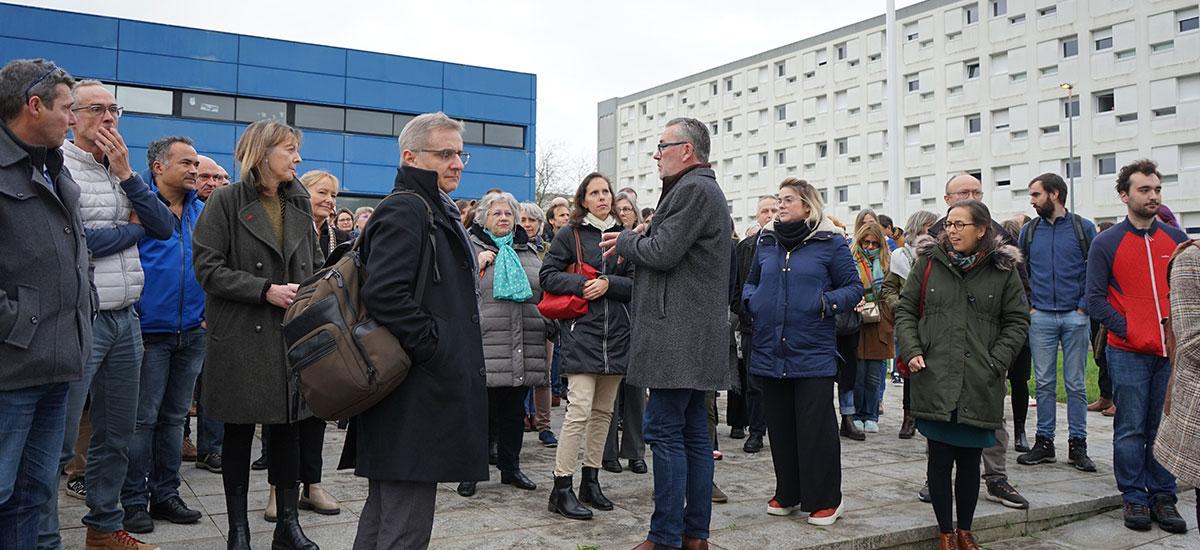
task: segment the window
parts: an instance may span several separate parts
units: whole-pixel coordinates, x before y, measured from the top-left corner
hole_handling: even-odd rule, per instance
[[[919,91],[920,89],[919,74],[910,74],[905,77],[907,91],[912,92]]]
[[[978,78],[980,75],[980,64],[977,59],[965,62],[965,78],[969,80]]]
[[[732,117],[724,119],[725,125],[725,132],[733,132],[734,121]]]
[[[484,123],[467,121],[464,124],[463,139],[464,143],[477,144],[484,144]],[[640,148],[638,152],[642,152]]]
[[[1041,127],[1040,129],[1043,135],[1047,136],[1059,134],[1060,129],[1059,125],[1051,125],[1049,126]]]
[[[1011,167],[1007,166],[1000,167],[993,168],[993,180],[995,185],[1000,187],[1009,186],[1011,183]]]
[[[997,17],[1005,15],[1007,12],[1007,0],[991,0],[991,13],[993,17]]]
[[[994,127],[994,130],[999,131],[1009,129],[1009,109],[1000,109],[998,110],[994,110],[991,114]]]
[[[1069,58],[1078,55],[1078,38],[1074,36],[1066,38],[1060,40],[1060,47],[1063,58]]]
[[[978,22],[979,18],[978,5],[974,4],[962,8],[963,14],[963,25],[970,25]]]
[[[1044,67],[1039,70],[1041,76],[1043,77],[1056,75],[1058,72],[1058,68],[1057,64],[1052,66]]]
[[[1039,9],[1038,12],[1040,17],[1044,17],[1053,15],[1057,13],[1056,5],[1051,5],[1044,8]]]
[[[186,117],[230,121],[234,120],[235,106],[235,98],[224,96],[183,92],[182,97],[181,116]]]
[[[717,121],[713,121],[708,123],[711,135],[715,136],[718,135],[718,130],[719,126]]]
[[[116,96],[118,103],[128,112],[134,112],[152,114],[173,115],[174,92],[170,91],[127,86],[116,86]]]
[[[828,142],[817,142],[816,145],[817,157],[822,159],[827,157],[828,151]]]
[[[718,95],[718,85],[716,81],[714,81],[709,83],[710,91],[710,95],[713,96]]]
[[[905,127],[905,141],[906,145],[911,146],[919,145],[920,141],[920,129],[919,125],[911,125]]]
[[[997,75],[1006,74],[1008,71],[1008,61],[1007,52],[1002,52],[1000,53],[992,54],[990,58],[991,72],[992,75]]]
[[[848,202],[848,186],[836,187],[835,191],[838,199],[838,203],[843,204]]]
[[[919,39],[919,33],[918,26],[916,22],[912,22],[904,25],[903,30],[903,34],[906,41],[914,41]]]
[[[834,48],[835,52],[835,56],[837,60],[843,60],[847,58],[848,54],[848,50],[847,43],[843,42],[835,45]]]
[[[843,110],[847,109],[848,105],[848,91],[841,91],[835,92],[834,101],[835,99],[835,110]]]
[[[1011,17],[1009,19],[1011,25],[1017,25],[1022,23],[1026,20],[1026,16],[1022,13],[1023,14],[1018,14]]]
[[[820,192],[820,196],[823,204],[828,204],[828,190],[826,189],[821,189]]]
[[[910,196],[917,196],[921,195],[921,178],[917,177],[915,178],[907,178],[907,183]]]
[[[768,66],[764,65],[764,66],[759,67],[757,71],[758,75],[758,82],[761,84],[767,83],[769,80],[769,70]]]
[[[1107,28],[1093,31],[1094,50],[1097,52],[1113,48],[1112,28]]]
[[[776,76],[781,78],[786,76],[786,62],[781,61],[775,64],[776,70]]]
[[[1106,113],[1114,111],[1115,107],[1114,98],[1114,92],[1111,90],[1108,91],[1095,93],[1096,113]]]
[[[275,120],[286,122],[287,118],[287,104],[283,102],[262,100],[246,98],[236,98],[236,120],[240,122],[254,122],[260,120]],[[389,121],[388,133],[391,130]]]
[[[981,118],[979,114],[973,114],[965,117],[966,123],[966,129],[968,134],[978,134],[981,130]]]
[[[730,92],[733,91],[733,79],[732,77],[728,77],[724,79],[725,89],[726,92]]]
[[[647,115],[648,113],[648,107],[646,102],[643,102],[639,104],[639,110],[641,115]]]
[[[775,151],[777,163],[779,165],[785,165],[787,160],[786,149],[779,149]]]
[[[336,131],[345,131],[345,114],[342,108],[311,105],[295,105],[294,123],[297,127]]]
[[[828,99],[827,95],[821,95],[816,98],[816,111],[818,114],[828,112]]]
[[[787,121],[787,105],[785,104],[783,105],[779,105],[775,107],[776,113],[776,117],[777,121]]]
[[[1176,114],[1176,107],[1170,106],[1171,107],[1166,107],[1155,109],[1151,113],[1156,117],[1171,116]]]
[[[667,94],[665,100],[667,109],[671,109],[675,107],[675,94]]]
[[[400,114],[394,115],[393,131],[393,135],[399,136],[404,127],[415,117],[414,115]],[[471,124],[470,122],[466,122],[466,124]]]
[[[847,138],[840,138],[835,141],[838,153],[838,155],[844,155],[848,154],[848,142]]]
[[[763,152],[758,154],[759,164],[759,168],[767,168],[769,160],[768,153]]]
[[[1077,157],[1073,159],[1064,159],[1062,162],[1064,175],[1069,178],[1074,177],[1079,177],[1081,172],[1080,159]]]
[[[1071,118],[1078,117],[1080,113],[1080,102],[1077,97],[1069,100],[1067,99],[1060,100],[1063,107],[1064,118]]]
[[[827,64],[828,60],[828,53],[827,49],[823,48],[816,51],[815,57],[817,66],[823,66]]]
[[[1193,8],[1192,9],[1182,10],[1177,13],[1179,33],[1195,30],[1200,28],[1200,10]]]
[[[1105,155],[1100,155],[1096,156],[1097,166],[1097,175],[1111,175],[1116,173],[1116,159],[1114,154],[1109,154]]]
[[[363,133],[381,135],[392,135],[394,123],[393,116],[389,113],[385,113],[374,111],[351,109],[346,109],[346,131],[351,132]]]

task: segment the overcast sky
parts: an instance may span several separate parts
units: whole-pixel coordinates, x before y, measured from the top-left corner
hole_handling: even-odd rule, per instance
[[[562,144],[572,154],[595,160],[597,102],[632,93],[883,13],[886,0],[796,1],[792,0],[739,1],[729,0],[588,2],[519,0],[446,2],[434,0],[349,2],[345,1],[209,0],[182,2],[171,0],[48,0],[16,1],[20,4],[373,51],[534,73],[538,81],[537,145]],[[897,0],[897,8],[916,3],[912,0]]]

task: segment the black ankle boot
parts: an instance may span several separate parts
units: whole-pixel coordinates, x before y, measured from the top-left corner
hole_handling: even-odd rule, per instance
[[[613,503],[603,495],[598,479],[598,468],[582,467],[581,485],[579,492],[579,500],[584,503],[588,504],[597,509],[604,511],[609,511],[613,509]]]
[[[305,536],[298,521],[299,486],[293,483],[276,486],[276,495],[277,519],[271,549],[276,550],[319,550],[319,546]]]
[[[228,550],[251,550],[250,541],[250,530],[247,517],[247,497],[248,487],[243,485],[226,490],[226,499],[229,529],[227,546]]]
[[[588,520],[592,518],[592,511],[581,504],[573,491],[573,476],[554,476],[554,487],[550,495],[548,508],[549,512],[557,513],[569,519]]]
[[[1025,431],[1025,424],[1014,422],[1014,429],[1013,433],[1014,451],[1022,453],[1029,452],[1032,448],[1029,444]]]

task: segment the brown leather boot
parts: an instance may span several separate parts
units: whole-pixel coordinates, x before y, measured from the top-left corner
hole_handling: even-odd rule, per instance
[[[684,535],[682,541],[682,550],[709,550],[709,546],[706,539],[695,539]]]
[[[680,550],[669,547],[647,540],[638,545],[632,550]]]
[[[957,542],[956,533],[952,532],[950,533],[939,533],[939,550],[958,550],[958,546]]]
[[[959,529],[956,529],[955,534],[957,542],[958,550],[979,550],[979,546],[976,541],[972,532]]]
[[[915,434],[915,418],[909,412],[905,411],[902,422],[902,425],[899,432],[899,439],[912,439]]]
[[[1087,410],[1090,412],[1100,412],[1112,406],[1113,404],[1112,400],[1105,398],[1101,397],[1087,406]]]

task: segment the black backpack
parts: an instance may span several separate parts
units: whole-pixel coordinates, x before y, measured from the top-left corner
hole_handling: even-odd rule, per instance
[[[1086,234],[1082,222],[1082,217],[1074,213],[1068,213],[1085,262],[1088,257],[1090,249],[1090,241],[1086,238]],[[1041,217],[1034,218],[1024,226],[1020,243],[1020,248],[1025,260],[1027,266],[1029,262],[1029,251],[1036,228],[1040,225]]]

